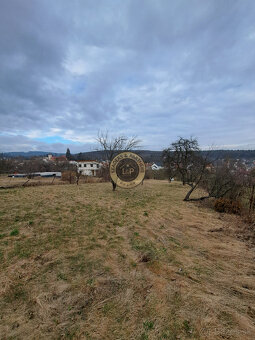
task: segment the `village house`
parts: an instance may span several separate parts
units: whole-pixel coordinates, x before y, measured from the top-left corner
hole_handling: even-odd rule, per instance
[[[67,160],[66,156],[65,155],[57,156],[53,156],[52,154],[48,154],[48,156],[43,158],[43,161],[48,162],[66,162]]]
[[[79,172],[83,175],[92,176],[96,176],[98,172],[101,167],[101,165],[98,161],[92,160],[79,160],[75,162],[77,166]],[[74,163],[73,161],[72,163]]]

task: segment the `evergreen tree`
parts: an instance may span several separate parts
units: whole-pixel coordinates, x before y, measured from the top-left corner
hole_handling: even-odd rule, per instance
[[[67,160],[71,160],[71,155],[70,150],[71,149],[67,148],[66,155]]]

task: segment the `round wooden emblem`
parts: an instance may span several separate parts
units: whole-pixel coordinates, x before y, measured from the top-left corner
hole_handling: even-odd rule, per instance
[[[122,152],[113,158],[110,164],[110,174],[111,178],[119,187],[126,188],[132,188],[138,185],[143,181],[145,174],[145,166],[144,162],[142,158],[136,154],[132,152]]]

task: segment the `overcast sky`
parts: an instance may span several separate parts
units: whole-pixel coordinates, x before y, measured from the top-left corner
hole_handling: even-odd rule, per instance
[[[201,147],[255,149],[255,0],[100,0],[1,0],[0,21],[0,151],[25,151],[34,150],[64,152],[70,146],[71,152],[88,151],[95,149],[95,138],[99,130],[108,130],[111,135],[137,135],[143,142],[143,149],[161,150],[180,136],[187,137],[192,136],[197,137]]]

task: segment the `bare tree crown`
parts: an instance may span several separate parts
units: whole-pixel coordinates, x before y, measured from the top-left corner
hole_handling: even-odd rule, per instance
[[[100,147],[100,150],[104,150],[107,160],[111,161],[117,152],[122,151],[129,151],[138,148],[141,142],[141,140],[140,140],[135,136],[129,138],[126,136],[122,135],[115,137],[110,137],[108,133],[109,132],[101,132],[97,134],[99,135],[96,139]]]

